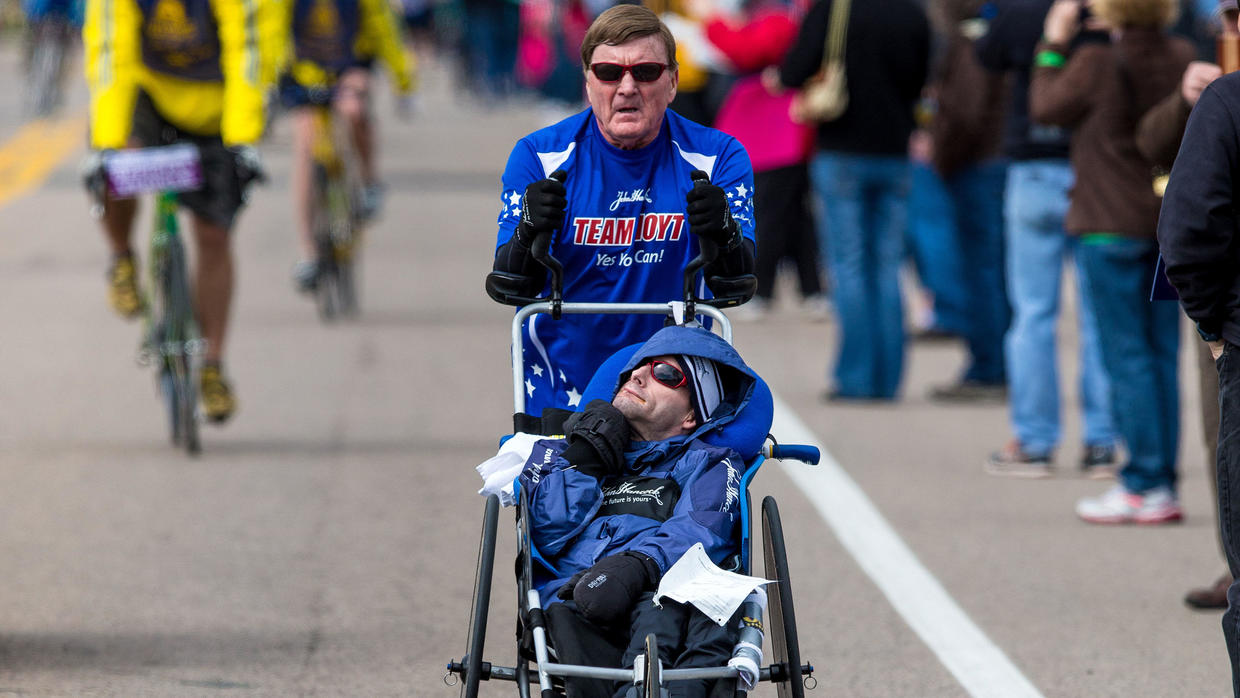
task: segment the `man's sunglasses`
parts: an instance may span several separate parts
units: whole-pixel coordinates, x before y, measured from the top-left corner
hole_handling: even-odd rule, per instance
[[[668,66],[657,62],[646,62],[629,65],[605,62],[590,64],[590,70],[600,82],[613,83],[621,81],[625,72],[629,72],[637,82],[648,83],[658,80]]]
[[[649,365],[652,378],[661,384],[672,389],[677,389],[683,386],[688,382],[684,372],[675,365],[661,360],[650,360]]]

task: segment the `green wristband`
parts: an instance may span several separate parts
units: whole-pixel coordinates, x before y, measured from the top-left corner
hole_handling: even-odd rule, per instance
[[[1065,65],[1066,59],[1064,55],[1056,51],[1045,49],[1036,54],[1034,63],[1035,67],[1043,67],[1060,68]]]

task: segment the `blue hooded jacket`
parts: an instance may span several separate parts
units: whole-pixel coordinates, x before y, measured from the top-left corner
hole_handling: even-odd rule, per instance
[[[574,573],[589,568],[602,558],[626,551],[640,552],[652,558],[664,574],[690,546],[701,541],[709,557],[718,564],[739,550],[740,484],[746,463],[733,449],[706,444],[698,438],[732,421],[751,399],[757,377],[728,343],[704,329],[676,326],[660,329],[634,354],[619,376],[617,391],[633,369],[654,356],[687,354],[711,359],[723,367],[725,395],[710,419],[691,434],[653,442],[632,441],[625,453],[625,474],[599,479],[579,471],[560,456],[568,444],[564,439],[547,439],[537,442],[518,482],[528,496],[532,539],[538,553],[533,582],[545,605],[556,601],[554,594]]]

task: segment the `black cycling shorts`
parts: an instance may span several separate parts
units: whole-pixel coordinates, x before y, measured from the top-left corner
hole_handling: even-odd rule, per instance
[[[136,102],[131,136],[144,147],[171,145],[180,142],[191,142],[200,149],[203,178],[203,186],[199,190],[178,193],[178,202],[198,216],[213,224],[230,229],[244,202],[242,189],[234,156],[224,145],[220,136],[202,136],[183,131],[169,122],[158,112],[149,96],[144,92],[140,92]]]
[[[280,103],[283,108],[290,110],[305,106],[327,107],[332,104],[335,94],[335,87],[308,87],[298,82],[290,75],[286,73],[280,76],[278,83],[278,91]]]

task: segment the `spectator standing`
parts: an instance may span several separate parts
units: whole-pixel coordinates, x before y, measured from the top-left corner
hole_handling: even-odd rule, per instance
[[[962,284],[954,210],[946,185],[933,166],[933,142],[927,128],[931,119],[934,99],[923,97],[917,112],[919,127],[910,138],[911,177],[910,182],[909,208],[917,214],[910,217],[907,234],[909,255],[921,286],[921,293],[915,296],[911,322],[913,341],[931,341],[952,340],[964,336],[968,320],[969,308]]]
[[[497,98],[506,98],[512,95],[515,85],[519,20],[519,5],[509,0],[464,0],[466,23],[462,52],[465,60],[464,75],[468,77],[469,86],[482,104],[486,104]]]
[[[1069,134],[1063,127],[1033,123],[1029,116],[1029,89],[1035,49],[1052,0],[1000,0],[986,33],[975,43],[982,66],[997,72],[1007,72],[1012,86],[1004,137],[1004,152],[1010,158],[1005,205],[1007,290],[1013,316],[1004,340],[1009,386],[1010,423],[1014,437],[1004,448],[988,457],[985,470],[991,474],[1041,478],[1051,475],[1054,452],[1061,438],[1059,386],[1056,356],[1056,323],[1060,308],[1061,277],[1065,258],[1071,258],[1078,282],[1079,401],[1082,413],[1084,446],[1079,466],[1091,476],[1109,476],[1114,465],[1116,433],[1111,416],[1108,379],[1102,359],[1097,328],[1077,249],[1077,238],[1067,234],[1063,225],[1074,177],[1069,158]],[[1076,43],[1110,41],[1105,35],[1085,31],[1075,39]]]
[[[946,44],[931,91],[937,98],[930,131],[933,146],[932,163],[942,178],[951,202],[957,247],[951,254],[959,260],[958,286],[968,304],[964,334],[970,362],[957,383],[931,389],[930,399],[946,402],[968,402],[1003,399],[1006,391],[1003,339],[1010,316],[1004,285],[1003,252],[1003,205],[1007,163],[1000,154],[1005,99],[1003,76],[982,69],[972,43],[984,29],[986,20],[979,16],[983,6],[982,0],[939,0],[934,7]]]
[[[813,128],[794,122],[788,114],[793,93],[780,90],[776,68],[796,38],[799,29],[798,18],[792,7],[778,0],[756,0],[745,5],[741,17],[730,18],[717,11],[712,0],[687,3],[689,12],[700,19],[706,38],[729,60],[739,75],[719,112],[714,127],[737,138],[747,150],[754,168],[755,193],[754,202],[758,240],[756,263],[758,285],[755,298],[737,310],[740,317],[759,318],[770,310],[780,261],[788,258],[795,265],[802,302],[806,309],[821,315],[826,303],[819,274],[818,249],[809,201],[810,194],[808,160],[813,148]]]
[[[849,91],[849,106],[838,119],[817,126],[817,151],[810,164],[811,181],[826,213],[819,223],[819,243],[833,287],[833,295],[840,324],[840,345],[827,398],[835,400],[894,400],[903,374],[905,340],[899,270],[903,261],[909,182],[908,140],[914,128],[914,108],[928,74],[930,32],[925,12],[912,0],[847,0],[851,3],[845,46],[845,73]],[[785,86],[799,88],[820,70],[833,2],[844,0],[819,0],[809,10],[795,44],[781,63],[780,80]]]
[[[1235,257],[1240,218],[1236,206],[1236,162],[1240,155],[1240,74],[1232,73],[1219,78],[1205,88],[1191,114],[1167,188],[1158,230],[1158,239],[1170,281],[1178,291],[1184,311],[1196,322],[1199,335],[1207,342],[1218,369],[1220,425],[1218,435],[1217,468],[1221,536],[1232,575],[1240,569],[1240,489],[1240,368],[1236,353],[1240,340],[1240,268]],[[1233,582],[1228,591],[1229,606],[1223,617],[1223,631],[1231,663],[1234,695],[1240,698],[1240,586]]]
[[[1103,359],[1111,380],[1112,415],[1128,450],[1128,461],[1119,473],[1120,483],[1100,496],[1083,499],[1076,506],[1077,515],[1089,523],[1169,523],[1183,518],[1176,490],[1179,409],[1177,367],[1179,318],[1176,306],[1148,301],[1158,251],[1155,234],[1160,202],[1153,189],[1150,165],[1137,150],[1135,135],[1138,118],[1173,89],[1196,52],[1190,43],[1165,32],[1177,14],[1176,0],[1095,0],[1090,7],[1100,22],[1112,29],[1115,39],[1111,45],[1085,44],[1067,56],[1070,42],[1080,29],[1081,3],[1077,0],[1057,0],[1048,13],[1035,62],[1030,109],[1034,121],[1073,128],[1071,159],[1077,175],[1066,220],[1068,231],[1081,237],[1080,258],[1103,345]]]
[[[1205,88],[1223,73],[1219,65],[1202,61],[1193,61],[1185,71],[1178,89],[1144,115],[1137,130],[1137,143],[1143,155],[1159,169],[1171,170],[1185,132],[1189,116]],[[1216,501],[1216,520],[1221,521],[1221,511],[1218,506],[1217,461],[1219,421],[1219,406],[1218,373],[1210,346],[1205,342],[1198,342],[1197,347],[1200,403],[1207,458],[1207,472]],[[1185,603],[1191,607],[1204,610],[1228,608],[1227,591],[1234,579],[1228,570],[1209,585],[1191,590],[1184,597]],[[1235,0],[1224,0],[1219,7],[1223,14],[1231,13],[1222,24],[1225,34],[1236,35]],[[1220,536],[1219,543],[1225,557],[1225,547]]]

